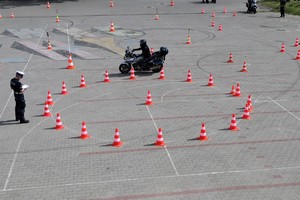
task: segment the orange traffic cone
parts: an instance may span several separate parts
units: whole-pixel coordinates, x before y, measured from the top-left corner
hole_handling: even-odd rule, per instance
[[[247,103],[249,108],[249,112],[252,112],[253,109],[252,104],[251,96],[249,93]]]
[[[299,43],[298,36],[295,41],[294,47],[295,45],[295,47],[299,46]]]
[[[223,12],[223,13],[227,13],[227,11],[226,7],[224,7]]]
[[[235,114],[232,114],[232,117],[230,127],[228,129],[233,131],[237,131],[240,129],[237,127],[236,118]]]
[[[14,13],[11,13],[10,18],[14,19],[12,18],[14,18]]]
[[[104,73],[105,78],[104,76],[104,81],[102,81],[107,83],[110,82],[108,71],[106,69],[105,75]]]
[[[222,31],[222,24],[220,24],[219,27],[218,31]]]
[[[213,19],[211,25],[213,28],[215,25],[215,21]]]
[[[235,89],[234,85],[232,85],[232,89],[230,93],[231,94],[234,96],[235,94]]]
[[[160,77],[159,78],[160,80],[164,80],[165,79],[164,70],[162,66],[160,73]]]
[[[51,9],[51,6],[48,0],[47,5],[48,10],[50,7]]]
[[[82,88],[87,87],[86,83],[85,82],[84,75],[81,75],[81,79],[80,86],[78,87]]]
[[[43,116],[46,117],[50,117],[51,115],[47,101],[46,100],[44,108],[44,112]]]
[[[202,123],[202,128],[201,128],[199,140],[204,141],[204,140],[208,140],[208,136],[207,138],[206,133],[205,125],[206,124]]]
[[[233,16],[236,16],[236,11],[234,11],[233,14]]]
[[[112,145],[113,146],[117,147],[121,147],[123,143],[124,142],[121,142],[118,128],[116,128],[115,131],[114,141]]]
[[[130,74],[130,78],[128,79],[132,80],[136,80],[134,69],[135,68],[131,67]]]
[[[55,129],[58,130],[63,129],[64,128],[61,121],[60,115],[61,114],[57,113],[56,121],[56,125]]]
[[[155,143],[156,146],[164,146],[165,144],[163,139],[162,130],[163,129],[159,128],[158,131],[157,139]]]
[[[281,48],[280,52],[285,52],[285,46],[283,42]]]
[[[299,49],[296,57],[295,60],[300,60],[300,49]]]
[[[241,96],[240,88],[240,84],[238,83],[236,87],[235,93],[234,96],[239,97]]]
[[[156,14],[155,19],[155,20],[159,20],[159,18],[158,14]]]
[[[246,61],[244,61],[243,67],[241,71],[240,69],[240,72],[247,72],[247,70]]]
[[[171,6],[175,6],[174,0],[171,0],[170,5]]]
[[[2,19],[2,16],[0,12],[0,19]]]
[[[188,36],[186,44],[191,44],[191,39],[189,35]]]
[[[114,32],[115,30],[113,21],[111,21],[110,26],[109,32],[110,30],[110,32]]]
[[[67,69],[75,69],[75,67],[73,63],[72,56],[73,55],[69,54],[68,63]]]
[[[202,8],[201,13],[202,14],[206,13],[205,12],[204,8]]]
[[[56,17],[56,23],[59,23],[60,21],[58,14]]]
[[[208,85],[206,86],[214,86],[213,78],[212,74],[210,74],[209,81],[208,80]]]
[[[47,104],[49,105],[53,105],[54,103],[52,99],[51,93],[52,92],[48,91],[47,100]]]
[[[233,63],[234,61],[233,62],[233,57],[232,53],[230,53],[229,60],[228,59],[227,63]]]
[[[52,48],[50,40],[48,40],[48,45],[47,49],[50,50],[52,50]]]
[[[90,138],[90,136],[88,134],[85,121],[82,121],[82,127],[81,134],[80,138],[83,140]]]
[[[145,104],[148,105],[152,105],[153,104],[150,91],[148,91],[146,102]]]
[[[113,0],[110,0],[110,5],[108,6],[113,7],[114,7],[114,5]]]
[[[192,75],[190,70],[188,70],[187,78],[186,82],[192,82]]]
[[[249,104],[247,103],[245,108],[244,111],[242,118],[243,119],[250,120],[251,118],[249,112]]]
[[[210,17],[215,17],[216,16],[214,11],[212,11],[212,16]]]
[[[152,55],[154,52],[154,48],[150,48],[150,54]]]
[[[62,90],[61,94],[65,95],[68,94],[65,82],[63,80],[62,85]]]

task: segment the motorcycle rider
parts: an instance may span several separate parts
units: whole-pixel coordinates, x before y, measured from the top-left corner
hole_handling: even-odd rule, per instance
[[[145,39],[141,39],[143,40],[140,40],[140,48],[133,49],[132,52],[137,51],[142,51],[142,53],[138,56],[137,61],[137,63],[140,63],[142,68],[144,67],[142,66],[145,66],[147,61],[148,61],[151,56],[151,54],[149,48],[147,44],[147,41]]]

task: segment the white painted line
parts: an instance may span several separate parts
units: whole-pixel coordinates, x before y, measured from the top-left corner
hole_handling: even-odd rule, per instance
[[[250,170],[246,170],[226,171],[206,172],[202,173],[192,174],[184,174],[180,175],[162,176],[152,177],[138,178],[126,179],[114,180],[102,181],[84,182],[74,183],[45,186],[38,186],[32,187],[16,188],[12,189],[0,190],[0,192],[15,191],[25,190],[44,189],[73,186],[88,185],[102,184],[119,182],[123,182],[138,181],[145,180],[164,179],[168,178],[189,177],[197,176],[214,175],[222,174],[235,173],[245,173],[262,172],[266,171],[287,170],[295,170],[300,169],[300,166],[293,166],[295,167],[290,167],[270,168],[256,169]]]
[[[176,175],[178,176],[179,174],[176,167],[170,154],[166,146],[166,144],[164,147],[166,151],[171,163],[173,168]],[[149,114],[156,129],[157,132],[158,128],[156,124],[152,115],[148,106],[146,106],[147,110]]]
[[[20,149],[21,144],[23,140],[36,126],[42,122],[41,120],[38,124],[37,124],[24,135],[20,140],[17,147],[16,152],[14,156],[13,162],[12,163],[7,177],[5,183],[3,190],[5,191],[8,185],[12,171],[13,171],[14,165],[15,164],[19,149]],[[36,44],[35,49],[36,49],[45,31],[47,27],[47,24],[46,24],[43,30],[43,32],[40,37]],[[25,71],[29,63],[30,62],[33,55],[33,53],[32,53],[29,58],[24,68],[23,67],[23,71]],[[11,94],[9,98],[8,102],[12,96]],[[4,111],[5,109],[7,105],[4,107]],[[1,118],[2,116],[2,115],[0,116]]]
[[[283,109],[293,116],[298,120],[300,120],[300,118],[295,115],[284,107],[276,101],[274,100],[270,97],[269,98],[270,100]]]
[[[71,51],[70,46],[69,33],[68,25],[66,22],[67,32],[67,36],[68,46],[69,56],[71,52],[69,51]]]

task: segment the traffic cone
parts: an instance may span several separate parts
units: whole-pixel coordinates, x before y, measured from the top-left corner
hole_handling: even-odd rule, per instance
[[[213,28],[215,25],[215,21],[213,19],[211,25]]]
[[[232,89],[230,93],[231,94],[234,96],[235,94],[235,89],[234,85],[232,85]]]
[[[155,143],[156,146],[164,146],[165,144],[163,139],[162,130],[163,129],[159,128],[158,131],[157,139]]]
[[[50,117],[51,115],[47,101],[46,100],[44,108],[44,112],[43,116],[46,117]]]
[[[202,14],[206,13],[205,12],[204,8],[202,8],[201,13]]]
[[[58,14],[56,17],[56,23],[59,23],[60,21]]]
[[[299,41],[297,36],[294,46],[296,47],[299,46]]]
[[[232,53],[230,53],[229,60],[228,59],[227,63],[233,63],[234,61],[233,62],[233,57]]]
[[[48,0],[47,4],[47,8],[50,9],[51,7],[50,3],[49,2]]]
[[[104,81],[102,81],[107,83],[110,82],[108,71],[106,69],[105,75],[104,73],[105,78],[104,76]]]
[[[123,143],[124,142],[121,142],[118,128],[116,128],[115,131],[114,141],[112,145],[113,146],[117,147],[121,147]]]
[[[2,16],[0,12],[0,19],[2,19]]]
[[[159,78],[160,80],[164,80],[165,79],[164,70],[162,66],[160,73],[160,77]]]
[[[131,67],[130,76],[130,78],[128,79],[132,80],[136,80],[134,69],[135,68]]]
[[[236,16],[236,11],[234,11],[233,14],[233,16]]]
[[[249,112],[249,104],[247,103],[245,108],[244,111],[242,118],[243,119],[250,120],[251,118]]]
[[[146,102],[145,104],[148,105],[153,105],[153,104],[150,91],[148,91]]]
[[[14,13],[11,13],[10,18],[14,19],[12,18],[14,18]]]
[[[84,75],[81,75],[81,79],[80,86],[78,87],[83,88],[87,87],[86,83],[85,82]]]
[[[155,20],[159,20],[159,18],[158,14],[156,14],[155,19]]]
[[[296,57],[295,60],[300,60],[300,49],[299,49]]]
[[[114,5],[113,0],[110,0],[110,5],[108,6],[113,7],[114,7]]]
[[[73,63],[72,56],[73,55],[69,54],[68,63],[67,69],[75,69],[75,67]]]
[[[186,44],[191,44],[191,40],[189,34],[187,40]]]
[[[65,95],[68,94],[65,82],[63,80],[62,85],[62,90],[61,94]]]
[[[222,31],[222,24],[220,24],[219,27],[218,31]]]
[[[54,103],[52,99],[51,93],[52,92],[48,91],[47,100],[47,104],[49,105],[53,105]]]
[[[52,50],[52,48],[50,40],[48,40],[48,45],[47,49],[50,50]]]
[[[205,125],[206,124],[202,123],[202,128],[201,128],[199,140],[203,141],[208,140],[208,136],[207,138],[206,133]]]
[[[154,52],[154,48],[150,48],[150,54],[152,55]]]
[[[236,115],[234,114],[232,114],[232,117],[230,127],[227,129],[234,131],[238,131],[239,129],[237,126],[236,119]]]
[[[209,81],[208,80],[208,85],[206,86],[214,86],[213,78],[212,74],[210,74]]]
[[[283,42],[281,48],[280,52],[285,52],[285,46]]]
[[[56,121],[56,125],[55,129],[58,130],[63,129],[64,128],[61,121],[60,115],[61,114],[57,113]]]
[[[187,78],[186,82],[192,82],[192,77],[191,72],[192,71],[188,70]]]
[[[111,21],[110,26],[109,32],[110,30],[110,32],[114,32],[115,30],[113,21]]]
[[[243,67],[241,71],[240,69],[240,72],[249,72],[247,70],[246,61],[244,61]]]
[[[81,134],[80,138],[83,140],[90,138],[90,136],[88,134],[85,121],[82,121],[82,127]]]
[[[210,17],[215,17],[216,16],[214,11],[212,11],[212,16]]]
[[[249,108],[249,112],[252,112],[253,109],[252,104],[251,96],[249,93],[247,103]]]
[[[235,93],[234,96],[239,97],[241,96],[240,88],[240,84],[238,83],[236,87]]]
[[[171,0],[170,5],[171,6],[175,6],[174,0]]]
[[[226,7],[224,7],[223,12],[223,13],[227,13],[227,11]]]

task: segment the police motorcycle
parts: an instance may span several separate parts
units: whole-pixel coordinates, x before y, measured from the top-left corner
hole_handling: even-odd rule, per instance
[[[133,67],[135,71],[151,71],[155,73],[160,72],[163,67],[163,65],[165,61],[165,57],[168,53],[168,49],[165,47],[160,47],[160,50],[153,53],[150,58],[145,61],[139,61],[138,56],[131,51],[133,50],[128,47],[125,51],[124,61],[120,64],[119,69],[120,72],[125,74],[131,71],[131,67]]]
[[[257,0],[248,0],[248,3],[246,3],[246,7],[248,8],[247,11],[247,13],[252,13],[256,14],[257,10]]]

